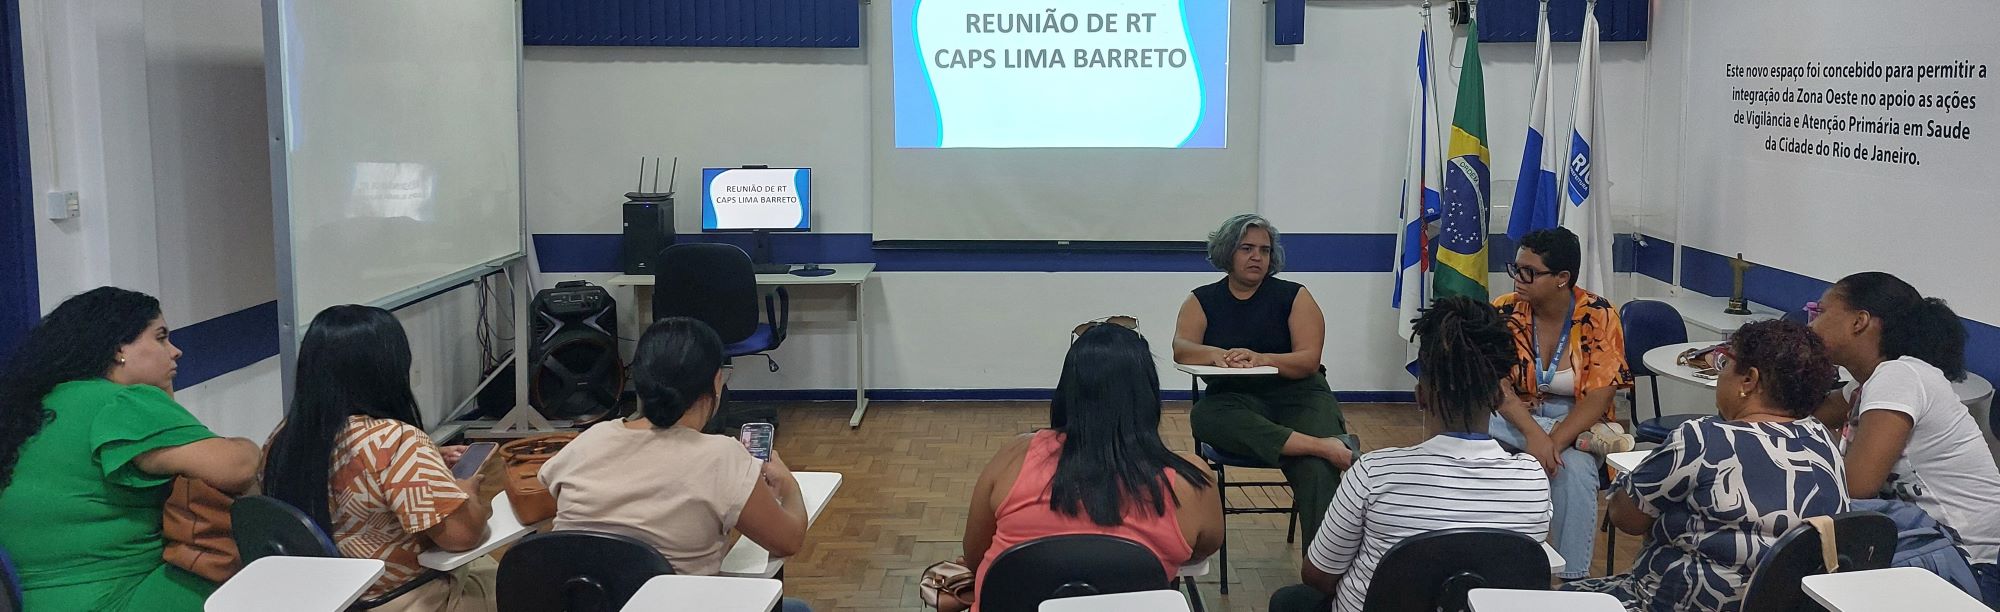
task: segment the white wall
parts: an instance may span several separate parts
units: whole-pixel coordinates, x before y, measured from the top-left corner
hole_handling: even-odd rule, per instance
[[[686,233],[699,225],[694,201],[701,167],[762,163],[815,167],[815,232],[868,233],[870,77],[864,49],[527,48],[524,72],[524,141],[530,232],[618,234],[621,194],[632,187],[639,155],[681,156],[679,226]],[[1305,46],[1263,46],[1263,60],[1260,210],[1288,233],[1392,233],[1395,229],[1418,25],[1417,1],[1360,0],[1309,4]],[[1070,329],[1080,321],[1112,314],[1135,314],[1162,355],[1175,311],[1187,290],[1216,276],[1198,273],[1033,273],[883,272],[869,285],[870,385],[887,389],[1052,388]],[[1326,359],[1335,389],[1363,391],[1408,390],[1410,381],[1400,368],[1404,343],[1393,334],[1390,273],[1288,273],[1309,287],[1329,313]],[[794,332],[777,355],[786,369],[775,375],[744,367],[735,386],[747,389],[832,389],[852,387],[852,341],[844,295],[826,290],[794,291]],[[1639,43],[1603,44],[1604,165],[1613,207],[1635,213],[1640,209],[1646,92],[1646,45]],[[1518,164],[1533,73],[1533,44],[1482,45],[1496,206],[1509,201]],[[1554,91],[1559,117],[1568,117],[1577,44],[1556,44]],[[638,335],[631,293],[619,293],[626,338]],[[1450,119],[1456,71],[1440,77],[1443,117]],[[610,274],[542,275],[538,287],[575,277],[603,283]],[[1440,44],[1437,67],[1456,65],[1462,48]],[[1439,10],[1434,33],[1441,41],[1455,38]],[[863,44],[887,44],[884,32],[868,31]],[[1505,229],[1507,207],[1495,206],[1495,227]],[[1185,384],[1179,376],[1162,376],[1169,390]],[[874,2],[865,10],[888,11],[888,2]]]
[[[143,3],[136,0],[22,0],[22,14],[34,192],[79,191],[81,216],[62,221],[37,220],[37,250],[42,308],[51,309],[71,295],[102,285],[115,285],[159,296],[170,326],[184,327],[276,300],[271,197],[266,136],[261,7],[259,0],[223,0],[201,3]],[[476,290],[462,289],[398,313],[410,333],[417,364],[412,377],[428,420],[435,422],[480,380],[478,351],[471,335],[477,307]],[[263,439],[282,416],[277,359],[273,357],[179,391],[176,397],[218,433]]]

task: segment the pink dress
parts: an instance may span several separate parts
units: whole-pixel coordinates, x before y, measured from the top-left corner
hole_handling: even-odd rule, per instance
[[[1191,556],[1192,550],[1181,530],[1175,508],[1170,505],[1165,515],[1151,515],[1151,508],[1129,505],[1124,509],[1122,525],[1114,527],[1100,526],[1091,521],[1086,512],[1073,517],[1056,512],[1050,505],[1050,487],[1060,454],[1062,434],[1052,430],[1036,432],[1025,456],[1018,476],[996,513],[996,533],[980,564],[974,592],[982,588],[986,570],[1002,552],[1018,544],[1050,536],[1078,534],[1099,534],[1126,538],[1142,545],[1158,556],[1166,576],[1172,577]],[[1171,470],[1165,470],[1173,483],[1181,478]],[[971,612],[980,612],[976,601]]]

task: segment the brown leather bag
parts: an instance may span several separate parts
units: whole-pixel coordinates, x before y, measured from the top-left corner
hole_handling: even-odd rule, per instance
[[[514,440],[501,446],[497,452],[504,462],[505,491],[517,518],[523,524],[533,524],[553,518],[556,512],[555,501],[539,477],[540,467],[577,436],[575,432],[563,432]]]
[[[233,539],[230,514],[233,498],[204,482],[183,476],[174,478],[171,493],[162,511],[162,534],[166,542],[162,555],[165,562],[217,583],[225,582],[241,569],[236,545]]]

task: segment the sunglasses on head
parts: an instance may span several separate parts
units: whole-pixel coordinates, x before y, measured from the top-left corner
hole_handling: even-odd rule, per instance
[[[1072,332],[1073,340],[1088,331],[1101,325],[1115,325],[1137,332],[1139,328],[1138,320],[1134,316],[1124,315],[1116,315],[1086,322],[1078,325]]]
[[[1806,318],[1808,323],[1813,321],[1826,312],[1826,310],[1818,301],[1809,301],[1804,304],[1803,310],[1806,314]]]

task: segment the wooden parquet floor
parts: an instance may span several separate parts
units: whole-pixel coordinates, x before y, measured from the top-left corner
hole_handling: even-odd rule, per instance
[[[916,583],[924,567],[958,555],[969,496],[980,469],[1009,437],[1046,425],[1046,402],[872,402],[861,428],[848,429],[849,403],[803,403],[782,405],[776,450],[795,471],[836,471],[845,475],[841,489],[809,531],[806,547],[785,565],[785,595],[807,599],[817,612],[890,610],[916,612],[924,609]],[[1281,515],[1236,515],[1228,518],[1232,592],[1226,598],[1217,591],[1218,571],[1201,580],[1200,590],[1210,611],[1263,612],[1274,590],[1297,582],[1301,543],[1285,543],[1286,519]],[[1421,431],[1413,409],[1403,404],[1346,404],[1342,410],[1367,449],[1419,443]],[[1170,449],[1192,452],[1186,402],[1170,402],[1163,417],[1162,433]],[[1283,479],[1277,471],[1231,469],[1231,479]],[[1638,548],[1638,538],[1619,538],[1620,563],[1628,565]],[[1289,503],[1282,493],[1252,493],[1253,499],[1233,498],[1233,502]],[[1592,573],[1602,574],[1602,537]]]

